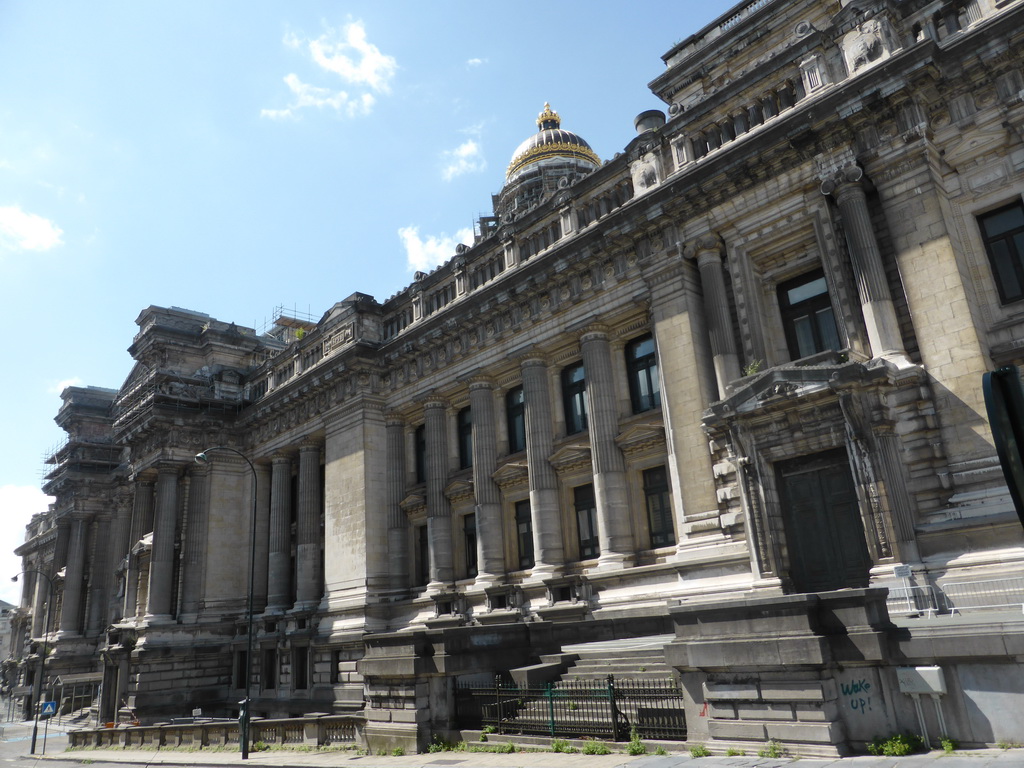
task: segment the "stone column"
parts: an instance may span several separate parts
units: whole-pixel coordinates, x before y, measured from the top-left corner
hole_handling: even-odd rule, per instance
[[[65,574],[62,607],[59,627],[62,634],[73,635],[79,634],[81,629],[81,618],[86,552],[86,523],[84,514],[76,512],[71,515],[67,562]]]
[[[204,552],[206,547],[208,518],[207,470],[206,465],[197,465],[190,470],[187,523],[182,572],[182,600],[181,611],[183,619],[187,617],[194,621],[198,616],[202,593]]]
[[[254,550],[255,563],[253,583],[253,612],[262,612],[267,605],[268,591],[269,536],[271,511],[271,468],[266,464],[254,464],[257,476],[256,531],[256,542]]]
[[[108,566],[111,577],[121,572],[123,563],[129,554],[131,526],[131,509],[128,504],[127,494],[122,494],[116,503],[115,513],[111,528],[111,543],[108,555]],[[109,603],[106,616],[107,623],[112,623],[120,620],[123,615],[123,604],[124,594],[116,589],[111,589],[109,596]]]
[[[322,505],[320,474],[320,444],[311,441],[302,443],[299,453],[298,499],[296,537],[296,610],[316,608],[323,596],[323,581],[321,571],[321,541],[320,520]]]
[[[135,495],[127,551],[129,565],[126,572],[125,595],[122,614],[124,618],[137,615],[138,599],[138,579],[139,571],[137,554],[131,554],[133,550],[145,534],[151,530],[154,506],[154,483],[148,479],[138,479],[135,484]]]
[[[94,635],[103,630],[107,622],[110,586],[113,575],[110,552],[113,545],[111,533],[111,515],[100,512],[92,523],[94,547],[89,583],[88,617],[86,623],[87,634]]]
[[[291,460],[288,456],[278,455],[272,458],[271,499],[270,514],[267,613],[279,613],[285,611],[292,605],[291,572]]]
[[[424,403],[426,452],[425,460],[428,539],[430,556],[430,589],[435,591],[453,582],[451,519],[450,505],[444,491],[448,476],[446,414],[446,402],[433,398]]]
[[[159,466],[156,487],[156,501],[150,566],[147,609],[147,621],[168,621],[172,619],[173,599],[174,555],[178,505],[178,476],[179,468],[177,464],[164,463]]]
[[[527,462],[535,562],[532,574],[534,578],[547,578],[554,574],[556,568],[564,563],[564,553],[557,488],[557,478],[549,459],[553,451],[552,412],[548,382],[548,367],[545,359],[533,357],[523,360],[521,364],[523,385]]]
[[[598,566],[605,568],[621,567],[634,552],[625,471],[625,460],[615,441],[618,431],[618,414],[611,357],[607,332],[602,328],[593,328],[582,335],[581,344],[586,380],[586,392],[598,529],[601,552]]]
[[[388,544],[389,588],[397,592],[401,592],[409,588],[410,572],[409,563],[410,558],[408,517],[400,506],[405,494],[406,454],[405,447],[405,426],[401,418],[393,414],[386,417],[386,504],[388,524]]]
[[[500,581],[505,572],[504,549],[499,488],[493,480],[493,475],[497,467],[497,433],[495,420],[493,387],[490,381],[479,379],[470,383],[470,404],[472,416],[472,445],[473,477],[476,506],[477,546],[478,573],[476,583],[482,586],[489,586]]]
[[[847,240],[872,353],[876,357],[894,358],[897,363],[908,363],[877,240],[872,226],[863,183],[863,171],[858,165],[849,165],[821,183],[821,192],[826,195],[833,195],[839,208]]]
[[[734,336],[723,270],[721,242],[717,236],[707,233],[686,249],[686,255],[696,259],[699,269],[704,296],[704,307],[718,389],[719,398],[726,397],[728,383],[739,378],[741,374]]]
[[[34,590],[32,610],[31,637],[36,639],[46,633],[45,617],[50,607],[47,603],[53,598],[50,594],[50,582],[40,573],[34,573]],[[37,564],[39,570],[43,570],[41,564]]]

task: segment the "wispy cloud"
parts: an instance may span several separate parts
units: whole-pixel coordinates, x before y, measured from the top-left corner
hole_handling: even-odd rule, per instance
[[[443,164],[442,175],[445,181],[449,181],[458,176],[469,173],[481,172],[486,169],[486,161],[483,155],[480,144],[475,139],[468,139],[453,150],[448,150],[442,153]]]
[[[63,231],[51,221],[41,216],[24,211],[20,206],[0,206],[0,250],[23,251],[45,251],[63,244]]]
[[[477,67],[487,63],[487,59],[477,58],[472,58],[467,60],[466,64],[470,67]]]
[[[365,29],[361,21],[353,21],[339,28],[329,29],[317,39],[305,39],[290,30],[282,40],[284,47],[307,51],[310,59],[321,71],[340,78],[347,87],[337,88],[328,85],[303,82],[298,75],[292,73],[283,78],[291,94],[291,100],[285,108],[263,108],[260,116],[271,119],[297,118],[302,110],[309,108],[333,110],[340,115],[355,117],[369,114],[376,102],[375,94],[386,94],[390,92],[390,85],[398,66],[394,57],[384,54],[374,45],[367,40]]]
[[[399,237],[406,251],[408,268],[412,271],[428,271],[447,261],[455,255],[456,246],[461,243],[471,244],[473,240],[473,232],[471,228],[460,229],[452,236],[445,234],[420,237],[418,226],[409,226],[398,229]]]
[[[46,511],[49,503],[54,501],[53,497],[47,496],[36,486],[25,486],[5,485],[0,487],[0,509],[4,510],[0,524],[0,538],[8,545],[0,548],[0,567],[5,575],[18,574],[22,567],[22,559],[13,552],[15,547],[25,540],[25,527],[29,522],[33,514]],[[21,580],[15,583],[4,577],[0,582],[0,598],[16,605],[20,603],[23,584]]]
[[[57,382],[48,388],[49,392],[58,395],[62,393],[64,389],[70,386],[80,386],[83,384],[83,380],[77,377],[72,377],[74,378],[67,379]]]

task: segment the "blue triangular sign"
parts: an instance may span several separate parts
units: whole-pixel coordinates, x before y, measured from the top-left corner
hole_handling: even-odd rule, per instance
[[[56,712],[56,701],[47,701],[42,703],[41,716],[53,716]]]

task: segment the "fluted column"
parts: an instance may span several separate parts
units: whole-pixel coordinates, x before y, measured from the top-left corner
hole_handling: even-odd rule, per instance
[[[151,621],[164,621],[172,619],[172,610],[174,566],[174,555],[178,507],[178,480],[179,466],[172,464],[163,464],[159,467],[156,488],[156,502],[153,531],[153,540],[151,553],[147,610],[147,619]]]
[[[73,513],[70,523],[70,536],[68,546],[61,614],[59,627],[62,634],[76,635],[80,633],[86,547],[86,523],[83,513]]]
[[[291,556],[290,552],[291,536],[291,460],[288,456],[279,455],[272,458],[272,468],[268,568],[268,585],[267,612],[282,612],[291,606]]]
[[[300,446],[299,455],[298,497],[296,536],[296,609],[309,609],[317,606],[323,596],[323,581],[321,573],[321,550],[320,517],[322,506],[320,475],[320,443],[306,442]]]
[[[44,622],[46,613],[49,608],[47,604],[51,598],[50,591],[50,583],[41,573],[34,573],[34,590],[32,610],[31,637],[36,638],[41,637],[46,631]]]
[[[724,276],[720,241],[716,235],[707,234],[688,247],[686,253],[697,260],[704,296],[704,308],[720,399],[726,396],[728,383],[739,378],[741,374],[734,336]]]
[[[267,607],[268,591],[268,574],[269,540],[271,509],[271,488],[272,482],[270,465],[265,464],[255,464],[257,479],[256,523],[255,530],[256,541],[253,553],[254,557],[253,586],[253,612],[261,612]]]
[[[111,533],[112,521],[111,515],[104,513],[97,515],[92,524],[94,545],[89,582],[88,614],[86,624],[86,634],[94,635],[103,630],[107,622],[107,610],[109,603],[109,596],[113,575],[110,552],[113,545]]]
[[[505,571],[503,534],[500,501],[500,491],[493,479],[498,455],[493,386],[487,380],[475,380],[470,385],[470,405],[472,416],[472,449],[474,489],[476,505],[477,547],[478,573],[476,583],[485,586],[499,582]]]
[[[863,171],[859,166],[849,165],[821,183],[821,192],[826,195],[833,195],[839,208],[850,251],[851,260],[873,356],[894,358],[899,362],[906,362],[906,355],[876,236],[872,225],[863,183]]]
[[[122,494],[116,503],[114,516],[111,526],[111,541],[107,561],[110,574],[112,578],[121,572],[123,562],[128,555],[130,546],[129,539],[131,531],[131,508],[128,503],[127,494]],[[121,584],[115,580],[111,582],[106,618],[107,623],[119,621],[123,615],[123,600],[124,596],[119,589],[114,589],[112,585]]]
[[[541,578],[552,575],[557,567],[564,563],[564,555],[557,490],[557,478],[549,459],[553,451],[552,412],[546,360],[530,357],[521,362],[523,386],[527,460],[531,515],[533,531],[535,564],[532,572],[534,577]]]
[[[581,346],[586,377],[586,391],[599,540],[601,551],[599,562],[600,567],[621,567],[634,550],[631,530],[624,457],[615,442],[618,431],[618,413],[608,335],[604,329],[594,329],[582,335]]]
[[[428,542],[430,553],[430,589],[436,589],[453,582],[451,522],[450,505],[444,491],[448,472],[447,451],[446,402],[439,400],[430,400],[425,403],[425,428],[426,454],[425,458],[426,480]]]
[[[206,547],[208,518],[207,465],[197,465],[190,470],[187,525],[186,530],[182,574],[182,616],[194,620],[199,614],[202,589],[204,552]]]
[[[122,617],[136,616],[138,605],[138,586],[139,578],[138,555],[131,553],[144,535],[152,529],[152,524],[154,505],[154,483],[147,479],[140,479],[135,482],[135,494],[128,545],[128,569],[126,573],[125,596]]]
[[[408,519],[400,504],[404,498],[406,465],[405,436],[405,426],[402,420],[395,415],[389,415],[386,420],[386,495],[385,500],[388,524],[388,544],[389,588],[395,591],[403,591],[408,589],[410,580],[409,555],[409,530]]]

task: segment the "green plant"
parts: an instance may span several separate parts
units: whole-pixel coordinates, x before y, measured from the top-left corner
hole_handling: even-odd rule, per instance
[[[640,739],[639,734],[635,726],[631,728],[630,736],[630,740],[626,748],[627,753],[632,756],[637,756],[647,754],[647,749]]]
[[[487,733],[482,732],[480,735],[479,740],[481,742],[486,742],[488,741],[488,737]]]
[[[947,754],[955,751],[959,745],[957,741],[951,737],[947,736],[942,736],[940,739],[940,743],[943,749]]]
[[[695,758],[711,756],[711,751],[703,744],[698,743],[690,747],[689,752],[691,757]]]
[[[639,668],[640,673],[641,672],[645,672],[647,671],[647,667],[645,665],[641,665]]]
[[[913,734],[905,733],[903,734],[896,734],[886,739],[877,738],[866,746],[872,755],[893,756],[905,756],[924,749],[924,743],[920,736]]]
[[[404,756],[405,752],[402,747],[396,747],[391,751],[391,755],[397,757]]]
[[[757,753],[759,757],[772,758],[780,758],[784,756],[785,751],[781,744],[774,740],[769,740],[760,751]]]
[[[749,362],[743,367],[743,376],[750,376],[759,373],[764,365],[764,361],[760,359],[756,359]]]
[[[1018,748],[1022,746],[1014,742],[1000,741],[996,743],[997,748],[1004,750]]]
[[[574,711],[578,709],[578,705],[577,703],[573,701],[568,701],[567,706],[570,711]]]
[[[661,746],[658,746],[653,754],[657,756],[666,756],[669,754],[665,748]]]
[[[252,750],[257,752],[270,750],[270,745],[262,741],[256,741],[252,746]]]
[[[512,742],[506,742],[497,748],[497,753],[509,754],[517,752],[516,747]]]
[[[482,729],[482,734],[489,734],[497,732],[496,726],[491,725],[485,725]]]
[[[726,750],[726,756],[745,756],[745,751],[731,748]]]
[[[565,739],[559,739],[557,738],[552,740],[551,745],[551,751],[558,753],[574,753],[579,751],[576,748],[572,747],[569,741]]]
[[[587,739],[582,750],[583,754],[588,755],[603,755],[610,754],[611,750],[607,744],[601,741],[591,739]]]

